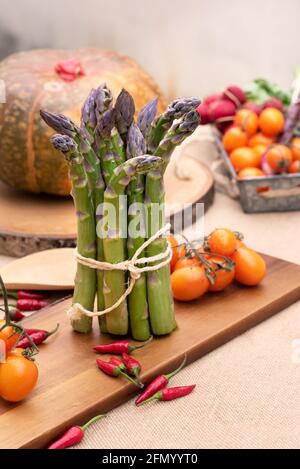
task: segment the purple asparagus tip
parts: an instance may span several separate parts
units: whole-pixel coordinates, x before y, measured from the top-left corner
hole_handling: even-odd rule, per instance
[[[133,122],[130,127],[128,132],[127,139],[127,149],[126,147],[127,158],[134,158],[132,157],[140,156],[146,153],[146,143],[143,135],[141,131],[137,125]]]
[[[55,135],[51,137],[51,143],[53,144],[54,148],[64,153],[72,152],[76,151],[77,147],[77,145],[73,139],[67,135],[55,134]]]
[[[67,135],[71,137],[75,137],[79,133],[79,129],[70,118],[61,114],[52,113],[41,109],[40,114],[42,118],[46,124],[57,132]]]
[[[155,97],[155,98],[145,105],[141,110],[138,117],[137,122],[138,126],[140,129],[144,137],[145,137],[146,139],[150,132],[152,123],[157,113],[158,97]]]
[[[119,132],[122,136],[126,134],[130,126],[133,121],[135,110],[134,100],[130,94],[123,88],[118,96],[115,104],[116,118],[116,125]]]

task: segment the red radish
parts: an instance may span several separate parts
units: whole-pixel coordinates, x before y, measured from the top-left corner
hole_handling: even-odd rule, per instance
[[[199,113],[200,117],[200,122],[202,125],[207,124],[210,122],[209,113],[209,105],[205,103],[201,103],[197,108],[197,112]]]
[[[230,122],[231,118],[233,120],[236,111],[236,107],[235,106],[231,101],[222,99],[214,102],[209,106],[209,117],[211,121],[217,121],[222,119],[223,120],[227,122]],[[229,118],[225,120],[224,118]]]
[[[275,108],[281,111],[285,110],[284,109],[284,106],[282,102],[278,99],[275,97],[271,97],[263,103],[262,108],[263,109],[271,107]]]
[[[206,97],[203,101],[203,104],[207,104],[208,105],[218,100],[222,99],[222,93],[217,93],[210,95]]]
[[[249,101],[244,104],[243,108],[250,110],[254,112],[258,115],[259,115],[262,109],[262,106],[257,104],[254,102]]]
[[[223,94],[222,98],[226,100],[230,100],[237,107],[238,107],[245,103],[246,99],[246,96],[243,90],[239,87],[235,85],[232,85],[227,87]]]

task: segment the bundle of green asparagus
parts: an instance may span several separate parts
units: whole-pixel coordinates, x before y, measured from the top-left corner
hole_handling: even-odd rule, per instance
[[[158,99],[153,99],[139,113],[135,123],[135,107],[132,97],[125,89],[121,91],[114,104],[111,92],[104,84],[91,91],[82,108],[81,122],[79,127],[66,116],[41,110],[41,118],[58,133],[51,138],[53,146],[63,153],[69,165],[73,197],[77,215],[78,233],[77,250],[81,260],[78,264],[73,300],[73,305],[80,305],[85,314],[74,315],[71,319],[73,330],[87,334],[92,328],[92,317],[97,295],[97,313],[101,332],[127,336],[130,331],[134,340],[148,340],[151,334],[160,335],[169,334],[176,326],[170,284],[170,273],[168,264],[161,266],[160,261],[167,249],[166,235],[154,236],[165,227],[163,175],[173,150],[187,137],[193,133],[199,123],[199,115],[195,109],[201,103],[197,98],[180,99],[173,101],[162,115],[156,117]],[[141,273],[135,277],[130,293],[126,298],[130,273],[119,266],[124,265],[139,254],[141,268],[149,257],[151,269],[141,269]],[[107,217],[107,207],[113,207],[114,217]],[[99,268],[103,264],[110,266],[117,264],[116,268]],[[137,228],[124,231],[124,225]],[[94,268],[88,263],[94,261]]]

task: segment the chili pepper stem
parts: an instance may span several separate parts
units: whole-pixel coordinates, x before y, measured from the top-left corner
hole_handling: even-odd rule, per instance
[[[142,344],[138,346],[129,346],[129,352],[136,351],[134,350],[140,349],[144,347],[150,343],[153,339],[153,335],[151,335],[149,339],[148,339]]]
[[[46,338],[48,338],[52,335],[56,333],[59,328],[59,324],[58,322],[56,326],[52,331],[48,332],[47,331]]]
[[[174,376],[180,372],[185,365],[187,360],[187,356],[186,353],[182,362],[179,367],[170,373],[168,374],[163,375],[169,380]]]
[[[106,415],[98,415],[96,416],[91,419],[86,423],[82,426],[80,428],[85,432],[89,426],[90,426],[97,421],[101,419],[106,417]]]
[[[158,392],[154,394],[154,395],[140,403],[137,404],[137,406],[140,406],[146,403],[148,403],[152,401],[157,400],[159,397],[159,390]]]
[[[139,381],[136,380],[132,378],[126,373],[121,370],[120,369],[120,374],[126,378],[128,380],[134,384],[138,387],[142,389],[144,386],[144,384]]]

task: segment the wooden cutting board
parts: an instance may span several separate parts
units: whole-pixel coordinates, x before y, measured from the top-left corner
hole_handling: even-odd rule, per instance
[[[55,248],[76,246],[76,221],[72,198],[65,198],[42,195],[34,195],[16,191],[0,183],[0,253],[13,256],[20,257],[39,251]],[[166,205],[168,214],[173,215],[182,209],[177,204],[190,204],[194,206],[196,202],[204,202],[206,209],[213,201],[213,177],[211,171],[203,164],[183,154],[178,162],[173,159],[167,169],[165,177],[166,195]]]
[[[93,345],[112,340],[106,337],[100,337],[96,324],[92,335],[81,335],[71,332],[65,312],[71,300],[67,300],[31,317],[26,320],[26,326],[50,329],[59,321],[61,326],[57,335],[41,346],[37,362],[40,370],[40,378],[37,388],[27,400],[19,404],[10,404],[0,400],[0,448],[42,448],[73,424],[80,425],[98,413],[105,413],[133,396],[136,391],[135,386],[120,379],[111,378],[99,372],[95,364],[95,355],[91,350]],[[268,275],[259,287],[249,288],[232,285],[224,293],[208,295],[195,303],[175,303],[178,329],[168,337],[157,338],[143,349],[134,353],[143,364],[142,380],[146,383],[159,373],[166,373],[177,367],[186,352],[188,363],[192,362],[300,299],[300,266],[276,258],[265,256],[268,268]]]

